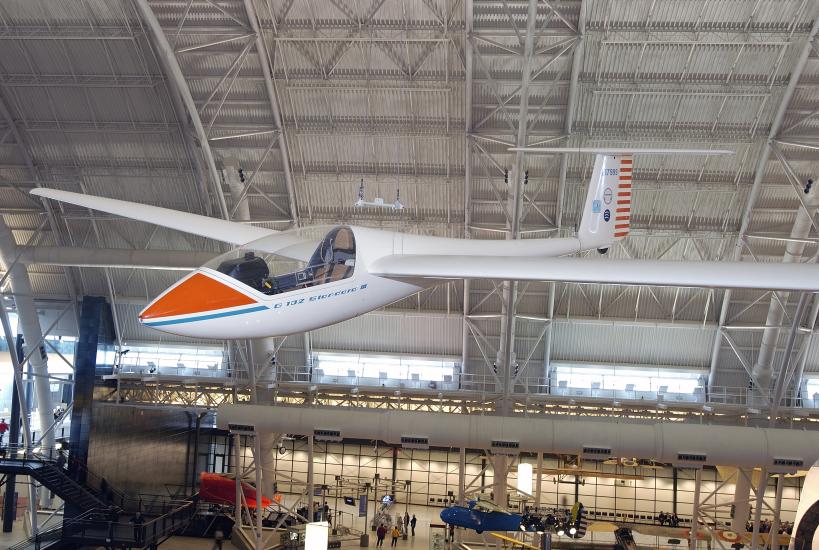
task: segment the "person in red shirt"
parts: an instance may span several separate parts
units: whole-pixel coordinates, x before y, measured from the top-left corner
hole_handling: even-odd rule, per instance
[[[4,437],[9,428],[9,426],[6,422],[4,418],[0,420],[0,446],[2,446]]]

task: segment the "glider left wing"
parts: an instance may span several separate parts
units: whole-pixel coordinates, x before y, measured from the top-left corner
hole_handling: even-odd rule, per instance
[[[531,281],[559,281],[585,283],[720,288],[742,288],[790,291],[819,291],[819,265],[814,264],[735,262],[706,262],[598,259],[574,258],[543,258],[480,256],[390,255],[375,260],[367,269],[372,275],[397,279],[485,279]]]
[[[263,239],[264,251],[277,254],[294,260],[305,261],[309,259],[315,248],[315,241],[305,240],[299,233],[287,231],[278,231],[226,220],[144,204],[53,189],[37,188],[32,190],[30,194],[123,217],[189,233],[236,245],[242,245]]]

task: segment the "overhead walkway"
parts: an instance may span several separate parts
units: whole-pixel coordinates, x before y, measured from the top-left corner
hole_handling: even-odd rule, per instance
[[[434,388],[429,382],[416,380],[385,380],[365,378],[317,376],[283,370],[277,380],[258,380],[257,385],[259,403],[302,405],[306,400],[315,405],[361,408],[382,408],[451,413],[470,413],[493,412],[499,395],[489,377],[463,374],[449,382],[436,383]],[[750,408],[747,387],[714,387],[706,394],[702,392],[692,396],[651,392],[598,390],[554,388],[550,391],[546,379],[521,380],[511,397],[513,410],[519,414],[565,414],[640,418],[646,420],[735,425],[739,422],[768,426],[769,420],[765,412]],[[96,400],[120,403],[215,408],[224,403],[233,403],[250,397],[250,385],[246,372],[236,371],[227,376],[225,371],[187,368],[154,370],[132,367],[130,371],[124,367],[117,372],[97,377],[97,385],[108,387],[116,391],[97,392]],[[787,395],[785,405],[779,409],[780,420],[790,426],[815,429],[813,420],[819,418],[819,399],[808,400],[796,395]]]

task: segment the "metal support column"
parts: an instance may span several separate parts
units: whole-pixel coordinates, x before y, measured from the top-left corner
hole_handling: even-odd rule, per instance
[[[492,455],[493,475],[493,483],[494,503],[506,509],[507,505],[509,464],[509,457],[502,455]]]
[[[255,544],[255,550],[263,550],[262,530],[263,510],[264,508],[262,502],[263,497],[262,490],[262,455],[260,438],[258,434],[254,438],[254,456],[256,499],[256,515]]]
[[[9,438],[9,445],[12,441],[17,442],[19,438],[19,428],[22,423],[25,444],[27,453],[31,452],[32,441],[29,426],[28,411],[22,378],[22,367],[19,356],[15,352],[17,348],[10,326],[7,313],[4,305],[0,299],[0,319],[5,337],[9,343],[11,360],[14,371],[14,395],[17,399],[13,399],[12,422]],[[4,509],[4,521],[3,528],[4,532],[10,532],[12,528],[14,503],[14,483],[8,484],[4,505],[10,506],[11,509]],[[32,508],[32,533],[37,534],[36,509],[36,491],[33,481],[29,485],[29,503]],[[12,515],[7,521],[6,517],[7,513]]]
[[[779,134],[786,111],[806,65],[809,55],[812,50],[812,44],[819,30],[819,16],[814,21],[809,34],[805,37],[801,52],[790,74],[789,80],[778,106],[776,113],[770,127],[768,136],[759,155],[754,174],[754,179],[742,217],[736,242],[730,260],[737,261],[741,260],[744,241],[751,219],[751,215],[762,187],[762,181],[767,171],[766,166],[771,153],[771,144]],[[716,375],[723,336],[723,328],[726,322],[731,300],[732,293],[729,289],[724,292],[719,318],[719,322],[712,350],[711,362],[708,380],[708,389],[709,393],[716,380]]]
[[[695,474],[695,483],[693,499],[691,525],[689,533],[689,550],[696,550],[697,546],[698,522],[702,476],[702,469],[696,469]]]
[[[759,532],[762,513],[762,509],[764,505],[765,490],[767,486],[768,476],[768,472],[767,467],[762,467],[760,475],[759,483],[755,491],[755,504],[753,526],[750,550],[758,550],[759,546]]]
[[[243,467],[242,463],[241,438],[240,434],[233,434],[234,465],[235,487],[235,497],[234,514],[235,528],[241,529],[243,525],[242,502],[242,488],[241,484]]]
[[[135,0],[135,5],[142,19],[149,28],[157,55],[170,84],[176,90],[176,96],[181,99],[185,112],[177,115],[184,120],[186,113],[188,121],[192,125],[207,168],[210,181],[219,209],[220,216],[224,219],[229,220],[229,212],[221,186],[221,180],[208,139],[189,88],[171,46],[147,0]]]
[[[536,470],[536,475],[535,496],[534,505],[536,510],[540,508],[541,504],[542,492],[542,481],[543,459],[543,453],[538,451],[537,455]]]
[[[461,447],[459,450],[459,458],[458,481],[458,502],[460,506],[465,506],[465,491],[466,469],[466,465],[465,448]]]
[[[264,78],[265,87],[276,127],[280,135],[278,143],[289,203],[290,213],[295,226],[299,226],[299,218],[296,200],[295,188],[289,156],[287,139],[271,71],[271,65],[263,35],[259,25],[257,14],[252,0],[244,0],[244,5],[251,28],[255,35],[255,44]]]
[[[258,403],[256,371],[256,365],[253,346],[253,342],[250,340],[246,340],[247,348],[247,366],[249,379],[251,400],[252,405]]]
[[[750,495],[752,470],[744,469],[738,469],[734,495],[734,512],[732,520],[732,529],[737,532],[742,532],[745,528],[746,523],[750,517]]]
[[[472,157],[472,139],[470,135],[472,131],[472,113],[473,57],[472,45],[469,41],[473,31],[473,0],[464,0],[464,16],[466,43],[464,48],[465,66],[465,87],[464,110],[465,114],[464,183],[464,238],[470,238],[471,213]],[[461,372],[465,374],[468,363],[470,335],[468,323],[468,317],[471,311],[471,284],[469,279],[464,279],[463,284],[463,302],[462,351]]]
[[[3,532],[12,532],[15,515],[15,508],[16,500],[15,496],[16,488],[16,474],[7,474],[6,478],[5,489],[3,504],[2,528]],[[7,443],[10,447],[19,441],[21,420],[20,409],[20,393],[18,392],[17,375],[15,371],[15,384],[12,389],[12,404],[9,430]]]
[[[84,296],[82,301],[80,312],[79,336],[76,349],[75,364],[74,405],[73,403],[69,450],[71,472],[81,484],[85,479],[92,420],[93,395],[97,353],[100,345],[110,345],[113,341],[106,325],[105,312],[107,305],[103,297]],[[71,518],[84,512],[78,508],[71,503],[66,503],[65,518]]]
[[[779,550],[778,535],[781,521],[780,517],[785,478],[784,474],[780,474],[777,478],[773,515],[773,519],[768,540],[770,550]]]
[[[314,505],[314,454],[314,437],[311,435],[307,436],[308,444],[308,454],[307,477],[307,498],[308,518],[310,522],[314,521],[315,514]],[[376,490],[376,497],[377,495],[377,488]]]
[[[17,248],[15,238],[0,215],[0,257],[6,269],[10,272],[9,279],[17,311],[19,328],[24,336],[24,354],[28,356],[34,379],[34,385],[39,419],[40,433],[44,433],[53,421],[53,407],[50,391],[50,382],[48,376],[48,360],[44,345],[39,344],[43,340],[43,335],[34,301],[30,280],[25,266],[15,261],[17,257]],[[41,447],[51,452],[54,446],[54,434],[47,432],[41,443]],[[7,341],[9,349],[14,350],[14,339]],[[30,348],[38,344],[40,349],[32,354]],[[51,498],[45,497],[43,504],[47,504]],[[50,494],[44,490],[43,495]]]

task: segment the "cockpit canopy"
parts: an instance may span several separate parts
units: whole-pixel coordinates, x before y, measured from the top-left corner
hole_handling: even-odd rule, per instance
[[[352,276],[355,268],[356,248],[354,235],[350,227],[337,227],[327,233],[318,246],[305,266],[301,263],[268,253],[247,248],[240,248],[220,256],[205,265],[235,279],[253,289],[268,295],[274,295],[346,279]]]

